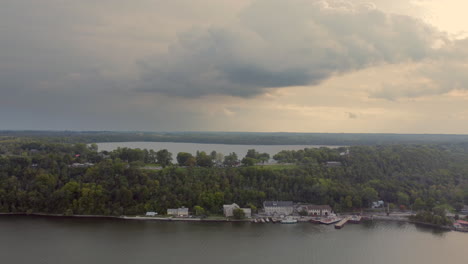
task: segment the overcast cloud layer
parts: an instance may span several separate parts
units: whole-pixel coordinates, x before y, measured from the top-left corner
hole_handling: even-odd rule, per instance
[[[242,0],[236,1],[204,0],[196,1],[128,0],[80,1],[54,0],[0,0],[0,129],[153,130],[303,131],[308,132],[390,132],[413,133],[468,133],[468,113],[464,106],[468,101],[468,41],[458,27],[451,30],[447,13],[432,0],[406,1],[384,1],[290,0]],[[468,22],[457,18],[461,25]]]
[[[433,57],[436,52],[432,47],[445,39],[443,34],[432,27],[416,19],[406,16],[387,14],[376,9],[374,4],[354,4],[342,1],[321,1],[299,0],[288,1],[276,0],[259,0],[240,12],[237,22],[223,27],[214,26],[204,29],[195,29],[184,33],[171,45],[165,55],[145,60],[141,65],[146,90],[173,95],[193,97],[211,94],[223,94],[239,96],[249,96],[261,94],[268,88],[310,85],[316,85],[333,76],[386,63],[414,62]]]

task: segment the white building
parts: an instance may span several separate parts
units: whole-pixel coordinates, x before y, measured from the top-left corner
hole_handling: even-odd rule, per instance
[[[235,209],[239,209],[243,210],[244,214],[246,218],[251,218],[251,209],[249,208],[241,208],[235,203],[228,205],[223,205],[223,211],[225,216],[227,217],[231,217],[233,216],[233,212]]]
[[[233,215],[234,208],[235,209],[241,208],[235,203],[232,204],[228,205],[223,205],[223,211],[225,216],[228,217],[232,217]]]
[[[181,208],[173,209],[167,209],[167,215],[171,215],[181,217],[188,217],[189,214],[188,209],[189,208],[182,207]]]
[[[251,208],[239,208],[243,210],[244,214],[244,215],[246,218],[250,218],[252,217]]]
[[[292,214],[294,210],[292,201],[265,201],[263,204],[265,214],[270,215],[290,215]]]
[[[309,216],[328,216],[332,214],[332,208],[328,205],[317,205],[307,204],[297,205],[296,210],[297,212],[306,211]]]

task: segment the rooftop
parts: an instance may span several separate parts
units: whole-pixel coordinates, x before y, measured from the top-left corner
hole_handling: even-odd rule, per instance
[[[288,207],[293,206],[293,202],[291,201],[264,201],[263,205],[265,206],[263,207]]]

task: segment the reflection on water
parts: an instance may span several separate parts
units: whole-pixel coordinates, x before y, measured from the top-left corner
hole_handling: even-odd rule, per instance
[[[357,225],[349,224],[339,231],[330,226],[301,223],[292,225],[236,223],[195,223],[90,219],[14,216],[1,216],[0,221],[0,254],[3,263],[110,263],[114,264],[127,263],[258,263],[357,263],[361,264],[372,263],[420,263],[429,264],[450,261],[464,263],[464,248],[468,241],[468,234],[451,232],[406,223],[367,221]]]

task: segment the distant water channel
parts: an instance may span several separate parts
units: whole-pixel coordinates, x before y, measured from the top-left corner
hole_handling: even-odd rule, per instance
[[[327,226],[302,223],[289,225],[275,224],[229,223],[196,223],[95,219],[85,219],[21,216],[0,216],[0,253],[1,263],[78,264],[86,263],[113,264],[144,263],[191,263],[195,264],[210,263],[237,263],[273,264],[277,263],[314,264],[326,263],[335,264],[418,264],[467,263],[465,248],[468,243],[468,234],[464,233],[442,231],[406,223],[386,222],[370,222],[357,225],[346,225],[342,230],[336,230],[331,226]]]
[[[111,151],[121,147],[147,149],[158,151],[162,149],[166,149],[173,154],[174,158],[179,152],[187,152],[195,155],[197,151],[204,151],[210,154],[213,150],[222,154],[227,155],[232,152],[234,152],[240,157],[244,157],[249,149],[254,149],[259,152],[263,153],[267,153],[272,156],[283,150],[298,150],[306,148],[317,148],[322,147],[337,148],[337,146],[302,145],[241,145],[219,144],[186,143],[166,142],[112,142],[108,143],[97,143],[99,151]]]

